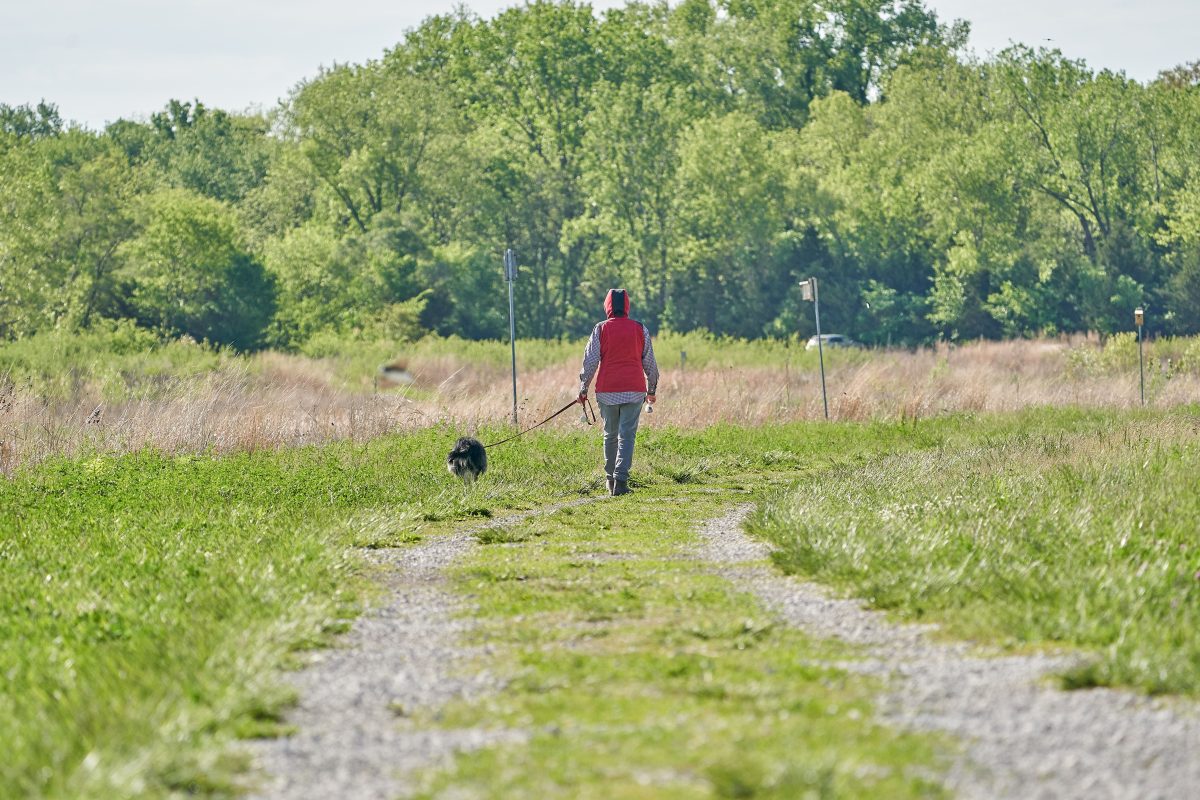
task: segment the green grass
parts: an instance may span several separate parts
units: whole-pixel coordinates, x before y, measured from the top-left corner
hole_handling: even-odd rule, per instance
[[[361,389],[370,388],[381,365],[396,361],[408,365],[419,374],[422,362],[450,359],[464,366],[508,370],[512,355],[509,342],[496,340],[480,341],[430,335],[413,342],[378,340],[359,342],[332,334],[321,334],[304,348],[305,355],[324,359],[344,386]],[[817,369],[817,351],[805,351],[803,340],[748,340],[714,336],[700,332],[681,334],[664,332],[653,339],[657,361],[663,370],[679,369],[686,351],[686,370],[763,368]],[[567,364],[576,365],[582,357],[587,340],[581,339],[519,339],[515,348],[519,373]],[[860,349],[826,349],[826,365],[860,363],[873,357],[872,351]]]
[[[768,623],[762,609],[678,555],[694,523],[743,498],[765,498],[754,529],[782,545],[781,565],[851,590],[903,615],[942,621],[952,633],[1020,646],[1048,643],[1083,647],[1099,656],[1093,667],[1069,677],[1075,685],[1110,683],[1195,694],[1200,683],[1200,563],[1194,524],[1200,517],[1200,409],[1139,413],[1049,411],[997,417],[958,416],[914,423],[713,427],[700,432],[648,429],[640,435],[636,500],[608,501],[512,528],[490,527],[457,578],[484,612],[483,630],[497,646],[496,665],[518,678],[510,690],[483,704],[448,708],[443,725],[476,722],[534,728],[534,739],[516,755],[495,749],[462,758],[452,773],[430,776],[430,792],[457,780],[483,796],[534,792],[584,797],[909,795],[934,792],[910,766],[934,764],[933,744],[870,725],[871,686],[819,664],[830,648]],[[490,452],[490,473],[470,491],[450,480],[441,465],[457,431],[437,429],[370,442],[225,456],[90,456],[44,463],[0,484],[0,753],[0,797],[123,798],[229,794],[243,765],[225,755],[232,737],[275,730],[285,702],[274,670],[345,626],[371,592],[370,574],[353,548],[406,545],[458,524],[600,491],[600,448],[596,430],[535,434]]]
[[[94,392],[110,402],[157,397],[181,381],[192,381],[219,369],[229,374],[256,375],[262,367],[254,357],[186,339],[163,338],[128,321],[106,322],[84,332],[54,331],[0,344],[0,396],[12,384],[38,396],[61,401]],[[414,342],[373,339],[365,342],[330,333],[320,335],[306,346],[304,355],[321,360],[341,386],[356,391],[371,391],[380,367],[391,362],[413,363],[447,357],[467,365],[508,369],[511,356],[508,341],[477,341],[431,335]],[[816,368],[817,353],[805,351],[801,341],[732,339],[699,333],[665,334],[654,338],[657,357],[663,369],[679,367],[682,352],[686,352],[688,369],[749,367]],[[523,372],[581,360],[585,341],[581,340],[518,340],[517,348],[518,369]],[[826,364],[869,359],[870,351],[827,351]]]
[[[19,387],[27,393],[50,400],[77,398],[82,391],[98,391],[105,400],[113,401],[152,396],[179,380],[198,378],[218,368],[246,370],[249,361],[229,350],[212,348],[190,340],[166,340],[127,321],[103,323],[85,332],[54,331],[0,344],[0,397],[13,387]]]
[[[681,362],[681,353],[686,352],[686,364],[689,369],[763,367],[782,369],[788,364],[794,369],[817,369],[818,355],[816,350],[809,351],[805,349],[806,338],[748,340],[715,336],[701,332],[683,334],[665,333],[653,339],[656,357],[661,366],[671,368],[679,366]],[[825,347],[824,354],[826,366],[867,361],[874,356],[869,349],[850,349]]]
[[[163,796],[176,789],[220,795],[239,766],[219,758],[227,737],[271,728],[284,697],[269,676],[293,649],[312,646],[344,624],[366,591],[360,563],[347,549],[410,543],[459,519],[485,517],[599,489],[599,447],[593,430],[572,435],[535,435],[492,452],[492,472],[470,492],[450,481],[440,464],[456,432],[436,430],[373,442],[227,456],[168,456],[151,453],[58,460],[21,473],[0,486],[0,601],[8,611],[0,620],[0,672],[8,681],[0,705],[0,796],[92,797]],[[718,427],[700,434],[647,430],[641,439],[640,483],[669,487],[693,485],[731,471],[801,467],[801,460],[826,467],[863,458],[863,449],[936,444],[938,437],[910,427],[882,425],[866,427],[795,426],[780,430]]]
[[[166,338],[127,321],[105,321],[84,332],[52,331],[0,344],[0,397],[12,386],[20,386],[28,393],[55,401],[97,394],[108,402],[157,397],[218,370],[227,375],[260,375],[263,364],[253,356],[184,339]],[[303,355],[320,360],[318,372],[329,371],[338,387],[360,392],[372,391],[381,366],[396,361],[411,365],[448,358],[467,367],[507,368],[511,357],[508,341],[477,341],[431,335],[414,342],[356,337],[326,331],[305,345]],[[744,340],[695,332],[683,334],[662,332],[653,339],[657,358],[663,370],[680,369],[684,352],[688,370],[759,368],[809,370],[817,367],[817,352],[805,350],[803,338]],[[1117,334],[1100,349],[1088,343],[1069,350],[1065,365],[1072,377],[1124,375],[1137,368],[1137,345],[1133,334]],[[1200,370],[1200,337],[1161,338],[1145,342],[1145,359],[1151,391],[1171,377]],[[580,361],[584,347],[584,339],[524,339],[517,342],[517,360],[520,373]],[[876,351],[864,349],[826,349],[826,367],[862,363],[878,356]]]
[[[471,597],[481,626],[473,636],[494,653],[477,666],[508,677],[503,692],[409,720],[406,724],[522,730],[530,735],[527,743],[495,747],[459,756],[452,768],[425,775],[422,797],[663,798],[938,797],[942,790],[926,777],[938,764],[940,741],[875,725],[870,701],[878,686],[827,665],[847,653],[776,623],[757,601],[705,570],[690,555],[697,525],[748,499],[790,473],[725,473],[721,476],[707,475],[702,486],[658,480],[634,497],[567,509],[518,527],[488,529],[475,534],[482,546],[455,570],[459,591]],[[805,428],[786,431],[784,444],[816,449]],[[860,430],[853,449],[872,446]]]
[[[1151,692],[1200,693],[1200,545],[1195,538],[1200,512],[1200,409],[1142,413],[1047,411],[981,420],[968,436],[951,435],[943,446],[882,456],[866,464],[827,470],[767,503],[752,522],[752,529],[780,546],[780,566],[831,583],[905,617],[942,622],[951,634],[1014,646],[1053,645],[1079,647],[1095,655],[1091,664],[1064,678],[1068,686],[1125,685]]]
[[[556,449],[565,470],[546,469],[545,447],[509,448],[493,456],[493,475],[470,492],[448,478],[442,465],[454,432],[442,430],[351,445],[216,457],[147,454],[54,461],[0,483],[0,674],[5,677],[0,709],[0,797],[160,797],[174,790],[219,791],[238,764],[221,762],[219,743],[227,737],[270,727],[282,701],[271,672],[294,649],[320,643],[326,632],[342,628],[366,589],[361,561],[348,548],[408,543],[453,521],[578,495],[596,452],[584,439],[562,441]]]
[[[687,353],[686,363],[689,368],[774,367],[781,368],[787,363],[797,366],[816,366],[818,353],[805,351],[804,340],[794,338],[749,340],[714,336],[703,332],[679,333],[664,332],[654,337],[653,343],[657,359],[664,368],[674,368],[680,364],[682,351]],[[510,360],[510,350],[507,341],[469,341],[454,337],[442,338],[430,336],[403,348],[406,355],[420,357],[445,355],[458,357],[469,363],[485,364],[506,368]],[[522,369],[538,369],[578,360],[582,357],[586,339],[572,340],[517,340],[518,365]],[[859,361],[870,357],[870,350],[826,349],[826,360]]]
[[[370,442],[224,456],[173,456],[151,453],[59,459],[21,472],[0,484],[0,669],[6,681],[0,704],[0,797],[162,797],[176,790],[220,795],[240,765],[221,759],[222,743],[232,736],[271,728],[285,698],[275,686],[271,668],[288,661],[288,652],[320,643],[330,631],[342,630],[370,584],[351,548],[409,544],[463,519],[482,518],[597,491],[602,484],[600,443],[594,429],[566,435],[537,433],[491,452],[489,474],[470,491],[453,481],[442,466],[457,431],[437,429]],[[647,430],[641,438],[640,483],[680,487],[714,474],[779,463],[779,430],[721,427],[699,434]],[[866,442],[870,434],[897,445],[911,437],[901,426],[837,430],[835,438]],[[793,426],[786,435],[811,453],[825,437],[817,426]],[[840,448],[821,461],[840,464],[850,449]]]
[[[1136,371],[1138,367],[1138,344],[1136,331],[1113,334],[1099,349],[1087,343],[1071,349],[1067,355],[1067,362],[1070,369],[1075,372],[1088,375],[1112,375]],[[1187,337],[1161,337],[1143,340],[1142,347],[1146,370],[1151,376],[1160,375],[1171,377],[1180,372],[1200,372],[1200,336]]]

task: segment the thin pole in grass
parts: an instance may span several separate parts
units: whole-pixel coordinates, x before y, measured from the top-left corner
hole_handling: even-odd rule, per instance
[[[1144,376],[1143,343],[1143,337],[1142,333],[1144,321],[1144,309],[1140,306],[1134,310],[1135,325],[1137,329],[1139,362],[1140,403],[1145,407]]]
[[[515,356],[515,327],[514,284],[517,274],[517,265],[514,251],[510,248],[505,250],[504,257],[505,278],[508,285],[509,319],[510,323],[510,341],[512,372],[512,418],[514,427],[518,427],[517,384],[517,376]]]
[[[814,276],[800,283],[802,299],[813,302],[816,330],[816,335],[818,350],[824,414],[825,420],[829,419],[825,374],[823,359],[823,349],[820,329],[819,310],[819,300],[818,281]]]
[[[785,404],[787,409],[790,410],[790,335],[785,341]]]

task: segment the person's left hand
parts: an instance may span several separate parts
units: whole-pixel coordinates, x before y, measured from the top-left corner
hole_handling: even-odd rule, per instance
[[[587,399],[587,393],[586,391],[580,392],[577,398],[577,403],[582,404],[586,403]]]
[[[648,394],[646,398],[647,402],[652,405],[656,402],[656,394]]]

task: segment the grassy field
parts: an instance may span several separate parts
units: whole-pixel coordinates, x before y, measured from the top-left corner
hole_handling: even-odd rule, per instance
[[[596,454],[580,437],[555,448],[564,470],[546,469],[543,447],[511,448],[494,456],[495,478],[469,494],[450,482],[441,464],[454,436],[447,430],[429,430],[417,435],[386,438],[364,445],[350,443],[219,457],[144,453],[51,461],[0,484],[0,673],[6,677],[0,709],[0,797],[157,797],[174,790],[218,791],[236,765],[220,762],[220,741],[270,724],[281,701],[272,672],[293,648],[313,646],[328,632],[341,629],[370,586],[351,548],[402,544],[436,528],[440,522],[525,507],[583,491]]]
[[[1016,646],[1043,645],[1079,647],[1096,654],[1091,664],[1064,678],[1069,686],[1128,685],[1150,692],[1200,694],[1200,547],[1195,539],[1200,510],[1200,407],[1167,412],[1113,413],[1041,410],[1006,419],[981,419],[969,436],[949,436],[943,446],[883,455],[865,464],[833,469],[806,480],[766,503],[752,522],[752,530],[779,545],[778,562],[783,568],[845,589],[905,618],[941,622],[951,634]]]
[[[164,340],[126,323],[79,334],[56,332],[0,344],[0,474],[50,458],[98,452],[114,454],[149,448],[169,453],[240,452],[310,445],[339,440],[367,442],[387,434],[449,424],[470,430],[508,419],[511,413],[508,343],[428,337],[416,342],[332,340],[315,342],[307,354],[266,352],[246,356],[185,340]],[[830,350],[825,357],[830,418],[841,421],[912,420],[965,412],[992,413],[1047,406],[1121,409],[1138,407],[1137,347],[1130,336],[1113,336],[1104,344],[1083,338],[1034,341],[980,342],[918,350]],[[720,422],[751,426],[825,418],[816,352],[806,352],[799,341],[748,341],[665,333],[655,340],[661,371],[658,412],[647,424],[701,429]],[[582,341],[518,341],[519,415],[524,424],[541,419],[575,396]],[[1200,393],[1200,339],[1161,339],[1146,344],[1146,397],[1150,407],[1169,408],[1193,402]],[[387,365],[402,370],[399,382],[381,369]],[[573,422],[564,417],[552,427],[569,430]]]
[[[302,354],[267,352],[247,356],[187,339],[165,339],[127,322],[115,322],[84,332],[51,332],[0,344],[0,394],[19,388],[47,399],[64,400],[84,392],[102,401],[117,402],[168,394],[172,386],[219,371],[269,377],[281,371],[326,383],[338,390],[373,391],[381,367],[391,364],[403,365],[426,387],[444,381],[447,372],[462,369],[501,376],[509,374],[510,348],[506,341],[477,341],[429,336],[413,342],[382,339],[367,342],[327,337],[318,340]],[[1047,341],[978,342],[920,350],[826,349],[827,365],[834,369],[855,368],[900,354],[933,355],[943,371],[953,371],[962,362],[989,360],[1008,370],[1042,366],[1049,351],[1055,369],[1074,379],[1121,376],[1137,369],[1137,339],[1131,334],[1116,334],[1103,343],[1080,337]],[[667,332],[653,338],[655,352],[663,371],[754,369],[810,371],[817,368],[817,351],[807,351],[799,338],[746,340],[712,336],[701,332],[682,334]],[[1200,338],[1162,338],[1145,342],[1145,359],[1151,379],[1162,382],[1200,372]],[[518,340],[517,365],[523,375],[565,365],[578,367],[584,340]]]
[[[780,566],[841,587],[902,616],[942,622],[949,633],[1013,646],[1077,646],[1095,655],[1092,665],[1065,678],[1069,686],[1108,684],[1195,695],[1200,689],[1200,562],[1193,523],[1200,518],[1200,409],[1182,403],[1195,386],[1189,342],[1162,343],[1148,383],[1154,410],[1137,411],[1128,340],[1101,349],[1086,343],[998,343],[918,353],[858,352],[830,362],[834,424],[799,421],[821,414],[810,365],[795,347],[664,336],[659,412],[645,419],[636,478],[654,501],[642,515],[592,541],[592,511],[563,512],[559,526],[533,526],[509,543],[498,530],[459,579],[489,597],[487,630],[512,633],[500,657],[530,678],[489,708],[459,707],[452,718],[540,719],[550,712],[544,687],[565,676],[550,694],[579,724],[578,736],[534,739],[531,752],[559,783],[600,786],[611,777],[636,797],[637,769],[613,777],[590,752],[631,760],[650,772],[687,762],[678,795],[752,796],[831,786],[853,795],[877,773],[890,794],[936,792],[900,765],[932,763],[932,744],[898,739],[868,725],[870,688],[826,671],[785,667],[787,653],[817,654],[823,646],[774,628],[760,636],[737,626],[761,613],[676,557],[690,525],[745,487],[762,503],[752,528],[780,546]],[[272,729],[286,700],[273,669],[339,630],[370,596],[372,582],[353,548],[405,544],[455,523],[599,490],[598,438],[567,414],[543,432],[493,452],[491,473],[470,493],[448,480],[440,464],[455,435],[467,429],[498,439],[508,403],[502,345],[433,340],[312,359],[270,352],[249,358],[187,342],[149,342],[144,333],[120,327],[85,338],[34,338],[0,348],[0,593],[0,673],[7,681],[0,705],[0,796],[115,798],[226,794],[244,765],[227,755],[232,737]],[[704,736],[680,744],[677,727],[648,725],[628,749],[609,733],[617,723],[586,703],[598,675],[618,711],[638,685],[648,687],[647,713],[681,702],[691,727],[725,730],[744,745],[725,747]],[[579,344],[549,342],[528,348],[536,366],[523,379],[522,420],[535,421],[569,396]],[[765,703],[794,702],[821,720],[771,722],[782,741],[838,743],[795,765],[752,729]],[[483,753],[430,780],[431,791],[448,779],[544,792],[532,778],[505,773],[503,758]],[[546,653],[533,620],[542,613],[561,619],[591,660]],[[415,386],[376,394],[366,378],[385,352],[419,376]],[[582,581],[572,559],[590,547],[629,554]],[[722,696],[698,690],[695,668],[718,655]],[[610,634],[595,642],[585,636],[589,603],[608,609]],[[671,608],[685,602],[711,636],[680,633]],[[832,693],[860,718],[827,720],[818,698]],[[538,580],[505,581],[515,558]],[[688,668],[661,675],[667,650]],[[737,647],[751,643],[771,674]],[[688,372],[670,361],[686,348]],[[1027,405],[1067,406],[993,414]]]
[[[444,428],[372,441],[228,455],[171,455],[149,452],[52,460],[0,483],[0,604],[0,673],[7,677],[0,703],[0,797],[157,797],[178,790],[220,794],[240,765],[223,761],[221,744],[230,737],[269,728],[284,698],[276,690],[271,668],[287,661],[287,652],[318,643],[360,605],[369,586],[351,548],[402,544],[434,533],[449,520],[479,517],[593,491],[602,483],[594,434],[547,434],[493,452],[491,474],[470,493],[450,481],[441,463],[456,433]],[[663,431],[643,437],[643,458],[659,468],[640,476],[645,484],[684,485],[751,462],[789,463],[798,456],[770,449],[773,433],[716,427],[702,436]],[[789,439],[809,450],[820,440],[814,429],[799,427]],[[879,435],[898,444],[908,436],[897,426],[880,426]]]
[[[396,362],[428,381],[448,364],[504,374],[511,368],[509,343],[429,336],[414,343],[383,339],[363,342],[334,338],[317,340],[304,354],[267,353],[244,357],[231,350],[210,347],[189,339],[161,339],[152,332],[121,321],[83,332],[54,332],[0,344],[0,377],[11,386],[21,386],[45,398],[64,399],[86,390],[111,403],[166,392],[171,382],[184,381],[222,370],[261,375],[285,362],[298,371],[306,370],[344,389],[370,390],[381,367]],[[681,364],[681,353],[686,353],[687,365],[697,369],[742,366],[815,367],[817,353],[807,353],[799,340],[737,340],[704,334],[666,334],[655,339],[656,353],[666,368]],[[522,372],[541,370],[581,359],[584,340],[523,340],[518,342],[518,366]],[[868,358],[866,351],[842,352],[854,362]]]
[[[455,572],[459,591],[471,597],[481,623],[474,636],[492,654],[477,667],[507,678],[504,692],[409,719],[408,724],[526,731],[529,741],[459,756],[453,768],[425,775],[422,797],[647,799],[662,798],[942,797],[934,779],[944,744],[936,738],[898,732],[873,722],[872,698],[879,686],[827,664],[852,654],[776,623],[759,603],[698,565],[691,553],[698,525],[725,512],[732,500],[750,501],[777,480],[790,477],[769,459],[758,459],[751,472],[719,470],[701,483],[656,485],[616,514],[609,503],[566,509],[518,528],[489,528],[475,534],[481,545]],[[842,443],[852,451],[873,446],[861,435]]]

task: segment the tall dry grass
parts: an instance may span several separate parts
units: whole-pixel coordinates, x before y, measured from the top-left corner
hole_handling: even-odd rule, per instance
[[[9,399],[9,411],[0,412],[0,471],[10,473],[21,464],[40,461],[56,455],[77,455],[88,452],[131,452],[150,447],[167,452],[187,452],[249,450],[320,443],[341,438],[364,440],[395,430],[429,424],[422,411],[403,395],[361,395],[300,381],[247,380],[245,376],[217,373],[198,380],[183,381],[154,398],[105,403],[87,395],[67,400],[50,401],[16,391]]]
[[[81,384],[70,399],[52,399],[17,385],[0,390],[0,472],[55,456],[95,452],[128,452],[150,447],[169,452],[222,452],[314,444],[340,439],[363,441],[388,433],[443,424],[468,432],[506,423],[511,415],[511,386],[507,369],[442,351],[400,360],[406,375],[404,385],[345,386],[331,361],[266,352],[198,376],[157,380],[151,392],[141,386],[125,400],[106,402],[100,387]],[[1100,346],[1093,341],[1044,341],[979,342],[961,347],[846,355],[836,351],[826,353],[828,405],[832,420],[913,419],[960,411],[1001,412],[1036,406],[1133,407],[1139,405],[1137,368],[1080,369],[1080,351]],[[678,364],[663,364],[656,413],[642,418],[647,426],[701,427],[720,422],[748,425],[824,418],[819,377],[809,358],[803,365],[727,367],[681,370]],[[538,422],[576,394],[578,363],[573,361],[520,374],[519,417],[523,426]],[[1147,376],[1147,403],[1160,407],[1200,401],[1200,375],[1152,361]],[[550,425],[565,429],[579,424],[579,415],[568,412]]]
[[[1139,405],[1137,368],[1101,373],[1077,369],[1067,355],[1075,348],[1100,347],[1096,342],[1059,340],[988,342],[914,351],[877,351],[868,358],[845,358],[838,351],[826,355],[826,385],[831,419],[852,421],[914,419],[961,411],[1002,412],[1037,406],[1073,406],[1128,409]],[[693,370],[664,365],[655,415],[643,418],[645,424],[699,427],[721,422],[750,425],[824,418],[819,371],[814,368],[733,367]],[[579,366],[572,364],[533,372],[521,379],[522,418],[535,422],[571,398]],[[504,380],[481,391],[444,395],[440,399],[445,416],[463,423],[502,419],[511,414],[511,388]],[[1147,374],[1147,403],[1158,407],[1200,402],[1200,374],[1175,371],[1168,379],[1158,364],[1152,363]],[[564,415],[562,426],[574,424],[574,415]]]

